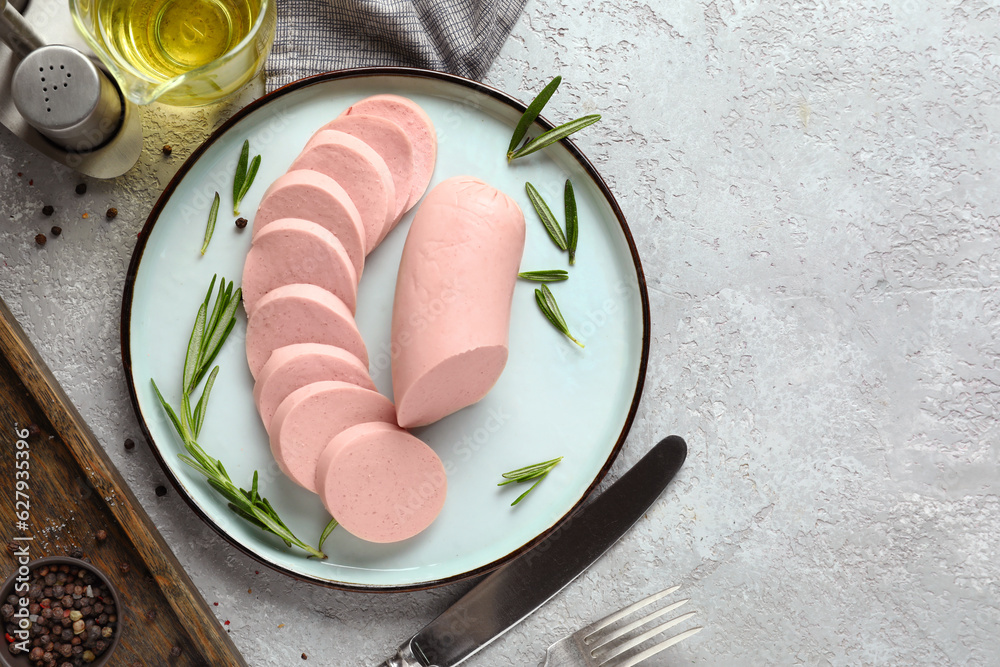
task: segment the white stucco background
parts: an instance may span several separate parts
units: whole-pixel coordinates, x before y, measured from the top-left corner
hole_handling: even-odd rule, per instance
[[[1000,11],[991,1],[682,2],[531,0],[485,82],[526,100],[557,72],[565,81],[545,113],[552,119],[598,111],[605,120],[576,139],[609,183],[631,224],[649,283],[653,325],[649,373],[638,419],[611,479],[668,432],[685,436],[692,451],[677,480],[632,532],[566,591],[467,664],[481,666],[538,664],[550,642],[617,607],[675,582],[683,585],[705,631],[650,662],[659,665],[992,665],[1000,659],[1000,441],[1000,294],[1000,177]],[[128,400],[119,353],[118,323],[125,269],[148,209],[181,161],[234,107],[183,112],[157,105],[144,110],[145,150],[136,169],[110,182],[74,178],[0,131],[0,296],[7,302],[159,527],[251,666],[301,664],[374,665],[468,587],[464,585],[411,594],[371,596],[325,590],[270,572],[215,536],[173,491],[159,499],[152,491],[165,477],[143,443]],[[32,238],[55,223],[65,231],[40,249]],[[141,442],[130,454],[121,445],[127,436]],[[113,223],[103,219],[109,205],[120,211]],[[54,218],[41,216],[43,203],[56,206]],[[82,197],[72,189],[81,180],[89,185]]]

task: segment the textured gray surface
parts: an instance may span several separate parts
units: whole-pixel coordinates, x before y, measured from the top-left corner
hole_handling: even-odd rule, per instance
[[[785,665],[995,664],[1000,651],[1000,429],[997,425],[1000,244],[998,237],[1000,97],[1000,17],[995,5],[982,2],[678,2],[667,8],[626,0],[581,4],[560,0],[531,0],[486,81],[525,99],[556,72],[565,82],[549,108],[550,118],[598,110],[606,120],[578,140],[614,190],[636,236],[649,283],[653,318],[651,362],[640,414],[612,478],[669,431],[686,436],[693,452],[677,481],[632,533],[572,587],[468,664],[535,665],[550,641],[615,607],[673,582],[685,584],[707,629],[654,664]],[[252,665],[299,665],[302,651],[321,664],[372,664],[457,597],[463,586],[411,594],[370,596],[322,590],[266,571],[214,536],[173,492],[158,500],[152,490],[164,477],[145,447],[126,455],[120,442],[140,435],[127,400],[118,351],[119,298],[135,235],[155,197],[177,166],[226,111],[184,113],[146,109],[147,145],[139,167],[113,182],[91,182],[84,197],[73,194],[74,179],[0,134],[0,295],[7,301],[164,534]],[[38,249],[32,237],[55,222],[64,234]],[[45,202],[58,208],[52,221],[38,213]],[[101,214],[112,204],[121,212],[111,224]],[[170,160],[158,153],[163,142],[176,148]]]

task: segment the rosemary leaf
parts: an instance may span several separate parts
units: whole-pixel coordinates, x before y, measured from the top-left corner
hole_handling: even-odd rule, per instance
[[[197,372],[199,359],[199,353],[204,335],[206,313],[207,307],[203,303],[199,308],[191,335],[186,353],[183,371],[182,389],[190,391],[191,383]]]
[[[523,147],[519,149],[509,156],[508,162],[535,152],[563,139],[576,132],[600,120],[600,115],[595,114],[582,117],[559,126],[540,135]]]
[[[214,232],[217,218],[220,201],[220,197],[218,192],[216,192],[210,211],[207,223],[204,241],[201,250],[201,255],[204,256]]]
[[[239,158],[234,177],[233,191],[234,211],[234,215],[238,215],[238,202],[240,199],[240,193],[246,179],[249,156],[249,140],[245,140],[241,150],[240,158]]]
[[[514,470],[502,474],[504,480],[497,485],[501,486],[513,483],[523,483],[535,480],[534,484],[515,499],[510,506],[515,506],[537,486],[562,459],[564,457],[560,457]]]
[[[578,221],[577,208],[574,191],[571,181],[567,179],[565,184],[564,193],[565,223],[566,228],[567,246],[569,254],[569,264],[574,265],[578,238]]]
[[[518,276],[520,278],[526,280],[538,282],[556,282],[568,280],[568,272],[564,270],[540,270],[536,271],[519,272]]]
[[[247,160],[249,156],[249,142],[247,139],[244,143],[234,182],[233,199],[233,214],[239,216],[239,205],[253,183],[261,162],[261,155],[256,155],[250,162],[247,169]]]
[[[549,208],[535,187],[529,181],[525,185],[526,192],[531,203],[553,241],[561,250],[567,250],[567,242],[561,227]]]
[[[581,348],[585,348],[585,345],[572,336],[553,295],[547,285],[543,283],[540,289],[535,290],[536,301],[540,309],[549,321],[562,333]]]
[[[195,408],[193,418],[193,434],[196,439],[199,434],[204,421],[205,413],[207,409],[208,397],[209,397],[219,370],[217,365],[209,376],[201,396]]]
[[[519,143],[526,135],[529,128],[536,119],[561,82],[561,76],[557,76],[551,80],[526,108],[515,129],[511,139],[507,153],[508,162],[512,159],[512,155],[515,153]]]
[[[339,524],[336,519],[331,517],[331,519],[322,532],[319,541],[317,548],[320,551],[322,551],[324,543],[328,537],[332,532]]]

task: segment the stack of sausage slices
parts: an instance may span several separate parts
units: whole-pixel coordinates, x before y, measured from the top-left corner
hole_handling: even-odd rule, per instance
[[[447,483],[444,466],[433,450],[403,428],[426,425],[480,400],[494,386],[507,361],[511,302],[525,239],[524,217],[515,201],[478,179],[467,176],[449,177],[428,193],[413,219],[400,262],[392,317],[392,368],[395,404],[377,392],[368,370],[368,353],[354,318],[364,259],[426,192],[436,161],[436,136],[430,117],[410,99],[380,94],[356,103],[314,134],[288,171],[268,188],[255,215],[252,244],[244,267],[242,286],[247,315],[246,354],[255,381],[254,400],[269,436],[272,452],[282,471],[296,483],[320,495],[325,507],[349,533],[372,542],[395,542],[412,537],[430,525],[444,505]]]
[[[354,318],[365,256],[375,248],[425,192],[434,168],[437,146],[433,123],[415,102],[393,95],[378,95],[359,101],[315,133],[288,170],[267,189],[254,218],[252,246],[245,262],[242,284],[247,319],[246,356],[255,381],[254,400],[269,436],[272,452],[282,471],[296,483],[320,495],[327,509],[349,533],[372,542],[394,542],[416,535],[432,522],[445,502],[446,484],[445,468],[433,450],[397,425],[394,403],[377,392],[368,371],[368,354]]]

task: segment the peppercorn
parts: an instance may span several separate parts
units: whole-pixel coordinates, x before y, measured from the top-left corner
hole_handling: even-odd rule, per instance
[[[167,494],[167,490],[165,486],[161,485],[160,485],[155,488],[155,492],[156,496],[161,497],[165,496]]]
[[[247,219],[243,217],[238,217],[235,222],[236,227],[240,229],[244,229],[248,223]]]
[[[169,655],[174,658],[179,657],[182,652],[181,646],[174,645],[170,650]]]
[[[60,236],[62,232],[62,228],[58,226],[53,226],[50,231],[52,235],[56,237]]]
[[[155,622],[157,615],[156,609],[151,609],[146,611],[145,616],[146,620],[150,622]]]
[[[118,208],[112,207],[107,209],[106,214],[106,218],[109,220],[116,218],[118,214]]]
[[[87,187],[86,183],[81,183],[76,186],[75,190],[76,194],[81,195],[85,194],[87,191]]]
[[[102,529],[100,529],[96,532],[95,536],[98,542],[99,541],[103,541],[107,538],[107,534],[106,530]]]
[[[78,548],[74,548],[70,555],[71,555],[72,558],[81,559],[83,558],[83,554],[82,549]]]
[[[121,573],[125,574],[129,572],[130,571],[130,567],[129,563],[125,562],[123,562],[119,564],[119,569]]]
[[[168,144],[162,147],[162,153],[166,156],[170,156],[172,152],[172,146]]]
[[[54,212],[54,207],[50,205],[47,205],[43,206],[42,211],[43,215],[48,216],[52,216]]]
[[[134,449],[135,445],[134,441],[130,438],[127,438],[124,442],[124,446],[125,450],[130,451]]]
[[[307,654],[303,652],[301,655],[301,659],[303,660],[307,660],[308,659]]]
[[[35,241],[39,246],[43,246],[46,244],[47,240],[46,236],[40,232],[34,237]]]

